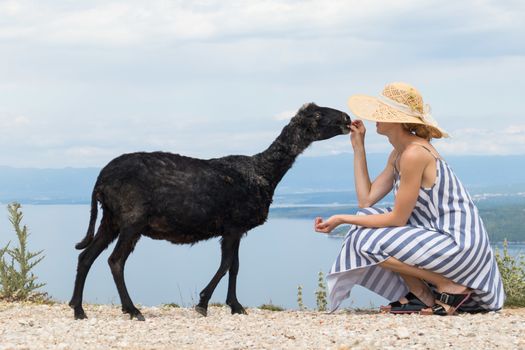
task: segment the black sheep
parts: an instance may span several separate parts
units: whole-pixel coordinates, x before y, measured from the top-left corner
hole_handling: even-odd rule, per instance
[[[291,167],[296,157],[314,141],[326,139],[349,132],[350,118],[346,113],[310,103],[302,107],[267,150],[252,156],[235,155],[206,160],[191,158],[175,154],[162,152],[125,154],[114,159],[101,170],[92,193],[91,216],[88,230],[84,239],[76,245],[76,249],[84,249],[79,255],[74,291],[69,305],[73,308],[75,319],[87,318],[81,304],[86,276],[93,262],[108,245],[118,237],[115,248],[108,260],[120,297],[123,311],[140,320],[145,320],[138,309],[134,306],[126,288],[123,274],[126,261],[142,234],[154,239],[162,239],[178,244],[194,243],[214,237],[221,236],[222,257],[220,267],[208,285],[202,290],[196,310],[206,317],[208,304],[214,290],[223,276],[229,271],[229,282],[226,302],[231,308],[231,313],[246,313],[236,296],[236,281],[239,265],[238,251],[241,237],[251,229],[265,222],[276,186]],[[96,236],[94,232],[98,208],[97,201],[101,203],[103,214]]]

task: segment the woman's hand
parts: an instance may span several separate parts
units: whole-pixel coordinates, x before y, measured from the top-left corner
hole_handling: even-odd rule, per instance
[[[314,222],[314,228],[316,232],[326,233],[330,233],[333,229],[341,224],[342,224],[342,220],[340,216],[339,215],[335,215],[324,221],[321,217],[317,217]]]
[[[366,130],[364,125],[362,121],[360,120],[353,120],[350,126],[351,134],[350,132],[351,142],[352,146],[354,149],[364,147],[364,141]]]

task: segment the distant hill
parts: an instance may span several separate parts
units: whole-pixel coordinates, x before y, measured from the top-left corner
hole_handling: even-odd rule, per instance
[[[525,231],[523,227],[525,220],[525,197],[521,197],[519,201],[517,200],[510,204],[500,202],[484,201],[478,204],[480,215],[484,223],[490,239],[493,242],[501,242],[506,239],[512,242],[525,242]],[[327,206],[304,205],[300,206],[277,206],[270,209],[270,218],[306,219],[311,220],[318,216],[326,218],[332,215],[345,213],[352,214],[356,212],[359,208],[354,205],[337,205]],[[334,233],[344,235],[348,230],[344,224]],[[382,203],[377,206],[382,206],[386,203]]]
[[[276,191],[275,204],[318,204],[341,203],[351,204],[355,202],[353,170],[353,154],[347,153],[333,156],[315,157],[300,156],[292,168],[285,176]],[[56,169],[14,168],[0,165],[0,202],[18,201],[24,203],[51,204],[72,204],[89,203],[92,189],[100,168],[70,168]],[[447,160],[471,193],[481,195],[489,193],[487,198],[507,202],[508,196],[500,195],[525,191],[525,155],[523,156],[449,156]],[[383,169],[387,158],[387,154],[369,154],[368,159],[369,172],[373,178]]]
[[[471,193],[478,193],[485,190],[511,192],[517,189],[525,191],[525,155],[518,156],[449,156],[445,159]],[[354,190],[353,163],[353,154],[347,153],[338,155],[321,157],[299,157],[291,171],[286,174],[278,188],[278,193],[286,193],[331,190]],[[387,154],[368,154],[367,159],[370,176],[374,178],[385,168],[387,158]]]
[[[73,168],[51,169],[23,168],[16,168],[0,166],[0,202],[6,203],[16,201],[23,203],[46,204],[74,204],[89,203],[93,186],[100,170],[97,168]]]

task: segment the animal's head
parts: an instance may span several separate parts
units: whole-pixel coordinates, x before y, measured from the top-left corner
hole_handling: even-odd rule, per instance
[[[293,119],[297,123],[301,126],[304,131],[305,135],[311,137],[313,141],[323,140],[328,139],[341,134],[348,134],[350,131],[349,126],[351,122],[349,115],[344,112],[334,109],[326,107],[320,107],[313,103],[307,103],[301,108]]]

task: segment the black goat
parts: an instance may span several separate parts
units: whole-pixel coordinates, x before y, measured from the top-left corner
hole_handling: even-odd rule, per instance
[[[251,229],[265,222],[276,186],[292,165],[297,156],[314,141],[326,139],[349,132],[350,118],[346,113],[310,103],[302,107],[267,150],[252,156],[235,155],[206,160],[191,158],[175,154],[162,152],[125,154],[116,158],[104,167],[98,177],[92,195],[91,216],[86,236],[75,248],[84,249],[79,255],[74,291],[69,305],[73,308],[75,319],[87,318],[81,304],[86,276],[92,264],[102,251],[118,237],[118,241],[108,261],[120,296],[123,311],[140,320],[145,319],[134,305],[126,289],[123,272],[126,261],[142,234],[154,239],[163,239],[178,244],[194,243],[214,237],[221,236],[222,257],[219,269],[206,287],[202,290],[196,310],[206,317],[208,304],[214,290],[223,276],[229,271],[229,282],[226,302],[231,308],[231,313],[246,313],[236,296],[236,282],[239,265],[238,252],[241,237]],[[94,232],[98,207],[97,201],[101,203],[103,214],[96,236]]]

